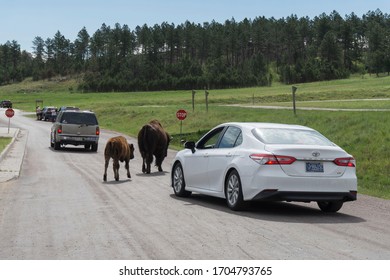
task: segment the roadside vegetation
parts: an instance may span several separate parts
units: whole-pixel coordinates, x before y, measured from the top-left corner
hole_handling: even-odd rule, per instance
[[[343,80],[297,84],[297,115],[293,114],[291,86],[277,83],[271,87],[260,87],[218,90],[209,90],[207,111],[204,90],[196,90],[194,111],[192,107],[192,91],[131,92],[121,93],[80,93],[70,89],[75,82],[74,80],[65,81],[35,82],[27,80],[22,83],[0,87],[0,99],[11,99],[15,108],[28,112],[34,117],[35,100],[43,100],[45,106],[53,105],[59,107],[65,105],[95,110],[102,128],[117,131],[135,138],[142,125],[152,119],[159,119],[173,138],[170,148],[177,149],[183,148],[180,140],[196,140],[205,132],[219,123],[233,121],[279,122],[305,125],[316,129],[350,153],[356,158],[359,193],[390,199],[390,134],[389,129],[390,111],[370,111],[358,112],[341,111],[299,110],[303,107],[340,108],[346,109],[363,108],[390,110],[390,77],[386,75],[380,77],[366,75],[363,79],[361,75]],[[178,109],[186,109],[187,118],[182,122],[182,135],[180,135],[180,123],[175,114]],[[255,106],[276,105],[288,106],[281,110],[244,107],[243,106]]]
[[[0,137],[0,155],[7,146],[11,142],[12,138],[8,137]]]
[[[260,17],[250,19],[246,18],[239,22],[232,18],[220,23],[215,21],[199,23],[186,21],[177,25],[165,22],[151,26],[141,23],[133,31],[125,24],[116,23],[113,27],[102,23],[101,28],[90,34],[85,27],[78,32],[75,41],[68,40],[59,30],[50,38],[43,38],[36,34],[31,35],[32,53],[20,49],[20,45],[12,38],[0,46],[0,85],[23,81],[27,77],[32,77],[36,81],[50,79],[57,77],[80,77],[75,89],[91,92],[120,92],[203,88],[216,89],[240,88],[258,86],[269,86],[279,82],[287,84],[343,79],[355,74],[363,75],[367,73],[378,75],[382,72],[390,72],[389,16],[378,9],[360,16],[352,13],[343,17],[336,10],[329,14],[323,13],[313,18],[290,15],[280,19]]]

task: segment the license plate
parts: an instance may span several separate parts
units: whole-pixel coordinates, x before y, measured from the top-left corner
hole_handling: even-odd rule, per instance
[[[323,174],[324,170],[323,163],[318,163],[306,162],[306,172],[317,172],[321,173],[322,172]]]
[[[96,141],[96,138],[94,137],[84,137],[84,141]]]

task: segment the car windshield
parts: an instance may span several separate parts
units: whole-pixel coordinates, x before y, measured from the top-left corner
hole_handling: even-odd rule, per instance
[[[309,145],[334,146],[333,143],[318,132],[313,130],[296,129],[276,128],[257,128],[252,130],[253,135],[262,142],[266,144],[288,144]]]
[[[68,112],[63,114],[61,122],[62,123],[67,124],[65,123],[76,124],[96,125],[97,125],[97,120],[95,115],[90,113],[80,113],[72,112]]]

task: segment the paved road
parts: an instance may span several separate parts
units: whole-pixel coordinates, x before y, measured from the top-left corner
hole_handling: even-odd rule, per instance
[[[125,178],[125,169],[121,166],[119,182],[114,182],[110,163],[107,183],[103,182],[103,151],[106,140],[117,134],[103,129],[98,153],[86,152],[79,148],[55,151],[49,147],[50,123],[27,118],[18,111],[11,123],[13,127],[20,129],[14,148],[25,147],[24,158],[18,178],[0,183],[0,259],[183,259],[315,259],[390,259],[390,201],[360,195],[357,201],[345,204],[338,214],[323,214],[315,204],[285,203],[256,203],[245,212],[233,212],[227,209],[223,200],[196,195],[185,199],[176,199],[169,185],[171,163],[175,152],[171,150],[163,165],[164,172],[160,173],[154,168],[152,175],[141,174],[141,161],[137,146],[135,157],[130,163],[131,179]],[[5,118],[0,117],[0,128],[6,126]],[[134,139],[127,137],[130,142],[136,144]],[[4,158],[0,163],[3,169],[5,163]]]

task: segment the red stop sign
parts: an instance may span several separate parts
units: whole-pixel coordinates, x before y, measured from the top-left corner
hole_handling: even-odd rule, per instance
[[[12,118],[14,115],[14,110],[12,108],[8,108],[5,112],[5,114],[8,118]]]
[[[186,118],[187,114],[187,112],[185,110],[181,109],[176,112],[176,117],[180,120],[184,120]]]

